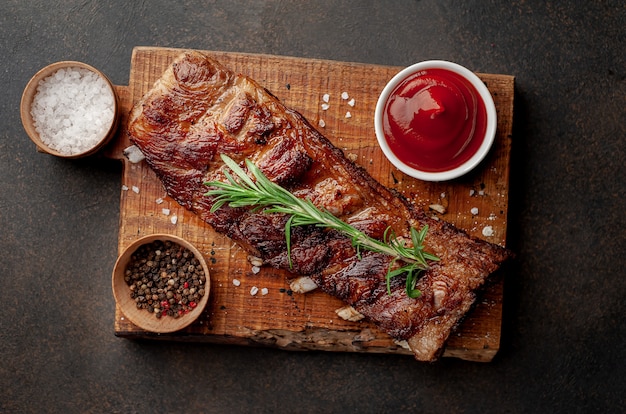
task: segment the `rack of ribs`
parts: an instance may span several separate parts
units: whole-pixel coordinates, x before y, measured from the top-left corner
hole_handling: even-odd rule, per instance
[[[430,217],[399,194],[377,182],[362,168],[351,161],[300,114],[289,108],[251,78],[233,72],[207,55],[193,51],[187,51],[178,56],[151,89],[132,109],[127,130],[130,140],[143,152],[146,161],[160,179],[168,195],[268,265],[311,278],[322,291],[341,299],[393,338],[407,342],[417,360],[432,361],[439,356],[449,335],[471,309],[481,288],[489,278],[511,254],[507,249],[470,236],[447,222]],[[350,239],[339,233],[313,226],[298,226],[291,233],[290,259],[285,238],[285,227],[288,217],[247,208],[235,208],[225,205],[211,213],[214,198],[207,196],[207,182],[226,179],[220,154],[225,154],[245,168],[244,160],[249,159],[272,181],[284,187],[300,198],[306,198],[372,237],[381,239],[389,226],[398,237],[410,238],[410,227],[419,229],[428,224],[428,232],[424,241],[425,250],[439,257],[420,277],[415,287],[423,293],[416,299],[407,296],[403,276],[393,278],[388,293],[386,277],[392,258],[379,253],[357,252]]]

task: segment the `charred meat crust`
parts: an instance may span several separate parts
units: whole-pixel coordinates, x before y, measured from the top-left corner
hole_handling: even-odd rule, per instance
[[[345,301],[394,338],[407,340],[417,359],[432,360],[438,356],[448,336],[474,303],[477,291],[510,254],[506,249],[469,236],[449,223],[429,218],[400,195],[377,182],[366,171],[349,160],[297,112],[287,108],[274,96],[251,79],[232,72],[213,59],[199,52],[186,52],[178,57],[155,85],[132,110],[127,131],[132,142],[138,146],[172,198],[269,265],[311,277],[322,290]],[[225,206],[211,213],[212,198],[207,196],[205,182],[225,179],[218,154],[226,154],[241,164],[247,158],[254,162],[269,179],[287,188],[297,196],[307,199],[374,237],[381,238],[388,226],[400,237],[408,237],[410,227],[430,226],[424,246],[440,258],[417,282],[423,296],[417,299],[406,297],[403,278],[395,278],[391,284],[391,294],[387,293],[385,276],[392,258],[377,253],[362,252],[359,258],[350,240],[335,232],[313,227],[296,227],[292,233],[290,261],[284,237],[285,216]]]

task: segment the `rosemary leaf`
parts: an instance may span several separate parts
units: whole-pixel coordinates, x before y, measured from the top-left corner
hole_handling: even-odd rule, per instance
[[[415,288],[420,273],[429,267],[429,261],[438,261],[437,257],[423,250],[423,245],[428,229],[427,224],[419,230],[411,227],[410,234],[412,245],[408,247],[398,238],[390,226],[385,230],[382,241],[374,239],[352,226],[344,222],[323,208],[318,208],[309,199],[299,199],[287,190],[269,180],[251,161],[246,159],[246,167],[254,180],[232,159],[222,153],[221,157],[228,169],[224,171],[227,182],[210,181],[204,184],[212,188],[205,194],[216,198],[210,212],[214,212],[226,204],[232,207],[251,207],[255,210],[262,210],[266,213],[279,213],[289,215],[285,228],[287,252],[290,266],[292,266],[291,255],[291,231],[294,226],[314,225],[319,227],[333,229],[349,237],[357,253],[357,257],[361,259],[361,249],[388,255],[392,258],[386,277],[388,293],[391,293],[390,279],[406,273],[406,294],[413,298],[419,297],[421,292]],[[405,266],[393,269],[399,260]]]

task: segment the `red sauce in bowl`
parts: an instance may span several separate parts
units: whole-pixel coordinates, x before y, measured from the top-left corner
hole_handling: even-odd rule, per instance
[[[460,75],[445,69],[426,69],[413,74],[399,84],[391,94],[384,107],[382,123],[385,137],[391,151],[403,162],[409,166],[426,172],[438,172],[450,170],[458,167],[470,159],[479,149],[484,139],[487,128],[487,113],[485,104],[472,84]]]

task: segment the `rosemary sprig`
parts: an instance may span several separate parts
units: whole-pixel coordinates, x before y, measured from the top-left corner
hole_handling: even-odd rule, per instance
[[[388,255],[393,257],[386,276],[388,293],[390,293],[390,278],[406,273],[406,294],[414,299],[422,294],[415,287],[419,274],[429,267],[428,261],[438,261],[439,258],[423,250],[423,244],[428,228],[427,224],[419,230],[411,228],[412,247],[397,238],[391,227],[386,230],[382,241],[370,237],[354,227],[342,221],[325,209],[316,207],[310,200],[298,198],[282,187],[272,182],[250,161],[246,159],[246,166],[254,180],[232,159],[222,154],[222,159],[230,171],[224,170],[227,182],[212,181],[204,184],[212,188],[205,194],[216,198],[210,212],[216,211],[225,204],[236,207],[254,206],[255,209],[262,209],[266,213],[282,213],[290,216],[285,227],[286,244],[289,261],[291,267],[291,230],[293,226],[312,225],[336,230],[350,238],[360,258],[360,248]],[[403,266],[395,268],[397,262],[401,262]]]

